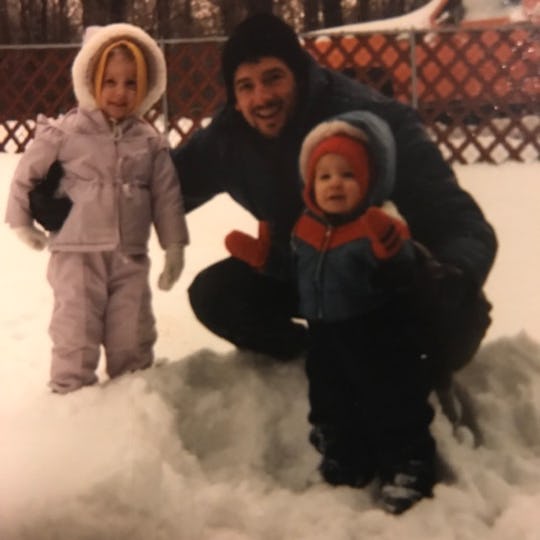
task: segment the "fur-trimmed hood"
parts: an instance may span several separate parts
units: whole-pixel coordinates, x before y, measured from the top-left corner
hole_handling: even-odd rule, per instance
[[[322,140],[332,136],[340,134],[359,140],[367,147],[371,160],[371,171],[370,186],[363,207],[374,205],[380,206],[390,195],[394,187],[396,154],[394,138],[387,122],[378,116],[368,111],[357,110],[335,116],[315,126],[306,136],[302,145],[299,158],[299,165],[301,177],[305,184],[304,193],[304,202],[308,208],[318,214],[322,213],[316,206],[313,199],[312,179],[306,179],[309,157],[313,151]]]
[[[135,110],[135,114],[144,115],[162,95],[166,89],[167,79],[166,65],[163,53],[158,45],[150,35],[140,28],[127,23],[116,23],[101,27],[92,27],[88,28],[81,48],[72,65],[72,77],[74,92],[80,107],[89,110],[97,109],[97,104],[93,92],[93,84],[92,77],[98,60],[103,49],[113,42],[122,39],[126,39],[132,41],[141,49],[147,65],[148,77],[148,83],[147,94]]]

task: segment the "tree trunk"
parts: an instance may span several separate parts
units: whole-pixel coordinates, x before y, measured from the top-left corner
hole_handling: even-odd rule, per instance
[[[319,7],[319,0],[304,0],[304,31],[308,31],[313,30],[319,28],[319,19],[318,15]]]
[[[272,8],[273,0],[246,0],[246,4],[247,12],[246,17],[260,12],[272,13]]]
[[[394,11],[391,16],[399,16],[405,14],[406,11],[405,0],[400,0],[395,3],[394,7]]]
[[[109,3],[110,17],[109,22],[114,23],[121,22],[125,21],[127,12],[127,4],[126,0],[114,0]]]
[[[233,30],[237,25],[245,16],[245,11],[242,6],[240,0],[220,0],[219,3],[221,14],[222,24],[225,35],[230,35]]]
[[[39,16],[40,22],[39,36],[38,39],[42,42],[49,42],[50,38],[48,28],[48,0],[41,0],[40,18]]]
[[[191,0],[186,0],[184,1],[183,12],[183,20],[186,25],[191,26],[191,25],[193,21],[193,13],[192,9]]]
[[[370,0],[357,0],[358,17],[358,21],[360,22],[369,21],[370,17]]]
[[[11,43],[12,39],[10,28],[11,26],[9,19],[7,7],[7,0],[0,0],[0,43],[6,44]]]
[[[114,22],[120,22],[125,20],[126,16],[126,9],[127,5],[125,0],[116,0],[112,1],[104,0],[82,0],[82,23],[85,28],[91,25],[105,25]]]
[[[343,18],[341,8],[341,4],[340,0],[322,0],[323,8],[324,27],[327,28],[329,27],[340,26],[343,24]]]
[[[20,0],[20,25],[22,41],[24,43],[33,43],[33,34],[31,26],[31,22],[30,5],[31,0]]]
[[[106,16],[105,12],[102,8],[100,0],[82,0],[82,19],[83,27],[85,28],[92,25],[101,25],[106,23]]]
[[[166,38],[170,36],[170,16],[169,18],[170,9],[169,0],[156,0],[155,6],[158,26],[157,31],[159,37]]]
[[[57,20],[57,24],[55,25],[56,37],[56,41],[66,40],[70,33],[69,23],[67,13],[67,0],[59,0],[58,3]]]

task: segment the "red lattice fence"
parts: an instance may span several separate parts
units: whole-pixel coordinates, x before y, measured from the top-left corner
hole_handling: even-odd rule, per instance
[[[495,29],[462,29],[449,31],[364,34],[304,39],[305,48],[323,64],[345,72],[384,91],[417,108],[430,133],[449,161],[465,163],[537,160],[540,154],[539,120],[540,70],[539,26],[529,24]],[[0,47],[0,151],[22,152],[31,139],[37,112],[55,117],[75,105],[70,82],[70,66],[77,49],[73,46]],[[224,100],[224,92],[219,73],[222,40],[167,40],[162,43],[168,64],[168,94],[148,113],[148,119],[159,129],[168,133],[171,144],[181,143],[193,130],[206,123]]]

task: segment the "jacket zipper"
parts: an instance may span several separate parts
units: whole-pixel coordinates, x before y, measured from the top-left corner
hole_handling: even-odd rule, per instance
[[[116,202],[117,218],[118,248],[122,251],[123,244],[121,222],[121,205],[123,184],[123,180],[121,172],[121,159],[119,152],[118,143],[121,137],[122,133],[121,127],[120,127],[115,119],[111,119],[111,124],[113,140],[115,147],[116,158],[115,173],[115,177],[114,181]]]
[[[333,230],[333,226],[329,225],[326,228],[315,272],[314,281],[316,296],[318,298],[317,305],[317,315],[320,320],[324,317],[324,300],[322,282],[322,273],[324,261],[330,241]]]

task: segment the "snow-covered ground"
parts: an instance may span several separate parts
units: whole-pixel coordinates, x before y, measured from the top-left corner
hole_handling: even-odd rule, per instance
[[[47,253],[29,251],[4,224],[0,229],[2,300],[0,307],[0,442],[0,539],[5,540],[390,540],[540,540],[540,288],[538,283],[540,223],[538,215],[540,164],[529,164],[475,165],[455,167],[461,182],[478,200],[499,234],[500,249],[486,289],[494,305],[493,324],[475,361],[458,376],[467,391],[483,443],[475,449],[466,430],[455,434],[434,398],[437,414],[432,426],[443,459],[453,471],[435,490],[435,498],[423,501],[399,518],[391,516],[374,507],[370,489],[333,488],[321,482],[316,472],[318,456],[308,443],[306,384],[301,360],[286,365],[238,351],[206,331],[193,317],[186,298],[186,288],[197,271],[226,254],[221,239],[233,227],[255,232],[254,220],[224,195],[188,215],[192,239],[183,276],[171,293],[154,289],[154,305],[158,323],[157,366],[107,382],[100,368],[101,384],[62,397],[47,390],[50,345],[47,330],[52,297],[45,279]],[[19,156],[0,153],[0,211],[3,216],[10,178]],[[156,282],[163,258],[154,240],[150,249],[153,261],[152,283]]]
[[[443,0],[429,0],[426,4],[406,14],[378,20],[356,23],[318,30],[310,32],[310,36],[319,35],[323,36],[329,33],[366,32],[423,29],[430,28],[433,24],[433,18],[443,4]],[[469,23],[492,18],[504,18],[511,22],[527,20],[527,10],[520,3],[516,4],[506,0],[461,0],[464,8],[464,21]]]

